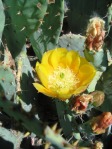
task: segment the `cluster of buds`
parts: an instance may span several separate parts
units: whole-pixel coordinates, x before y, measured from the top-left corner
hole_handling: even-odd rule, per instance
[[[103,113],[99,116],[96,117],[92,119],[90,124],[94,133],[99,134],[105,133],[106,129],[110,126],[108,125],[112,125],[112,114],[109,112],[105,112]]]
[[[82,114],[85,113],[88,107],[88,106],[90,102],[93,106],[97,107],[101,105],[104,101],[104,97],[105,97],[103,92],[101,91],[97,91],[93,92],[89,94],[83,94],[80,96],[75,97],[73,100],[72,107],[72,111],[74,111],[78,114]]]
[[[99,51],[101,49],[104,42],[105,35],[105,31],[104,29],[105,23],[102,19],[98,17],[93,17],[95,18],[90,19],[90,21],[87,28],[86,33],[86,38],[85,45],[88,50],[93,51]]]

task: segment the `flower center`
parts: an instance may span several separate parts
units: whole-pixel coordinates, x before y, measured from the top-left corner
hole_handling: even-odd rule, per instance
[[[73,89],[77,86],[76,85],[79,81],[79,80],[70,68],[66,67],[68,68],[57,67],[57,69],[55,69],[53,73],[49,76],[48,81],[48,87],[54,91],[58,93],[61,91],[59,90],[66,89],[70,91],[75,90]]]

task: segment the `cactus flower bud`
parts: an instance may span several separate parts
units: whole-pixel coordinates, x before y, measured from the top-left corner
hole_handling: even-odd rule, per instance
[[[102,47],[104,41],[105,33],[104,27],[105,23],[102,19],[98,17],[93,17],[95,18],[90,19],[90,21],[87,28],[86,33],[86,38],[87,36],[85,43],[87,49],[91,51],[99,51]]]
[[[93,147],[91,148],[94,149],[103,149],[103,143],[99,141],[96,141]]]
[[[93,97],[92,101],[91,99],[92,104],[96,107],[100,106],[104,101],[105,95],[102,91],[94,91],[96,92],[92,92],[91,94]]]
[[[76,111],[74,112],[81,114],[85,112],[87,108],[90,101],[92,100],[93,96],[91,95],[85,94],[80,95],[82,96],[77,96],[74,103],[73,102],[73,106],[72,111]]]
[[[96,117],[91,120],[91,124],[93,132],[97,134],[100,134],[105,133],[106,130],[109,126],[110,125],[112,124],[112,114],[109,112],[105,112],[103,113],[99,116]]]

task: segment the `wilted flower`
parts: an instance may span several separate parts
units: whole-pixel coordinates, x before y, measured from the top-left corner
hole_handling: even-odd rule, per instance
[[[76,95],[84,91],[87,87],[95,75],[96,71],[94,67],[84,58],[79,56],[78,52],[76,52],[73,50],[68,51],[67,49],[63,48],[57,48],[57,49],[46,51],[43,55],[41,63],[37,62],[36,65],[36,71],[39,78],[41,82],[41,84],[39,83],[35,83],[33,84],[38,91],[48,96],[61,99],[61,100],[65,100],[69,98],[73,95]]]
[[[92,100],[93,96],[88,94],[82,94],[81,96],[77,96],[74,101],[72,110],[76,112],[77,113],[81,114],[85,112],[87,108],[90,101]]]
[[[105,133],[106,129],[106,128],[110,127],[108,126],[112,124],[112,114],[109,112],[105,112],[103,113],[99,116],[92,119],[91,122],[92,129],[94,133],[99,134]]]
[[[95,18],[90,19],[90,21],[88,25],[86,33],[86,37],[87,37],[85,42],[86,46],[87,49],[91,50],[98,51],[100,50],[102,46],[104,41],[105,33],[104,27],[105,23],[102,19],[98,17],[93,17]]]

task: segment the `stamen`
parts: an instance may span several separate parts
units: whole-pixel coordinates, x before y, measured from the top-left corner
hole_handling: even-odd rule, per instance
[[[68,68],[57,67],[56,71],[55,69],[54,72],[49,76],[48,81],[48,88],[53,90],[54,91],[58,93],[58,91],[59,93],[61,89],[68,89],[70,91],[74,90],[76,86],[77,83],[79,83],[79,80],[71,69],[67,67]]]

